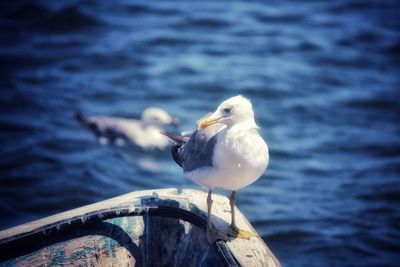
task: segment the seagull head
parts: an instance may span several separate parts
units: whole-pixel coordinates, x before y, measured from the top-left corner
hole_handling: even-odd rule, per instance
[[[246,123],[250,127],[258,128],[254,120],[254,113],[251,102],[246,98],[240,95],[237,96],[233,97],[226,100],[221,103],[213,114],[199,121],[198,127],[203,129],[207,127],[216,123],[220,123],[226,125],[227,127],[231,127],[236,124],[241,123]]]
[[[162,109],[155,107],[149,107],[144,110],[142,114],[142,121],[147,125],[151,125],[161,127],[161,126],[170,125],[177,127],[178,127],[180,122],[179,118],[175,117],[171,117],[167,112]]]

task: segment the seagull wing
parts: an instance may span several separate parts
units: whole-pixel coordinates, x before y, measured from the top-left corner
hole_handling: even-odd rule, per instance
[[[82,125],[86,127],[91,131],[98,137],[104,137],[108,138],[112,140],[119,138],[127,138],[127,133],[124,128],[124,124],[137,124],[136,120],[132,120],[132,122],[122,119],[103,116],[99,116],[87,117],[80,113],[76,113],[75,117]]]

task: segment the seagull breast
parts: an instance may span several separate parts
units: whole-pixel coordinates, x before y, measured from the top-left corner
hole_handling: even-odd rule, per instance
[[[225,133],[220,136],[215,148],[214,161],[214,165],[218,171],[221,178],[217,179],[218,186],[221,187],[232,190],[237,190],[246,186],[254,182],[262,175],[268,164],[269,158],[268,147],[264,140],[261,138],[256,129],[252,129],[237,132],[232,129],[227,129]]]

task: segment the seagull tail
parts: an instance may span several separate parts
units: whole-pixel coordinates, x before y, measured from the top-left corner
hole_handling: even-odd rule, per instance
[[[99,127],[96,123],[96,122],[91,120],[90,117],[86,117],[86,116],[79,112],[77,112],[74,117],[82,125],[87,128],[91,131],[97,136],[100,136],[101,134],[101,130],[100,132]]]
[[[76,120],[81,123],[85,125],[88,124],[88,121],[86,117],[80,112],[76,112],[74,117],[75,117]]]
[[[182,159],[180,155],[180,151],[183,145],[188,142],[188,137],[182,136],[183,135],[174,134],[167,132],[161,131],[160,133],[166,136],[173,141],[174,141],[174,143],[171,148],[171,153],[174,160],[178,165],[182,167],[183,161],[182,163]]]
[[[178,144],[183,144],[187,142],[188,140],[188,138],[184,136],[163,131],[160,132],[160,133],[166,136],[173,141]]]

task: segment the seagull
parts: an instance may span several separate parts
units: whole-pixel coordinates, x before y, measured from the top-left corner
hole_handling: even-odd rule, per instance
[[[118,145],[124,145],[126,141],[147,150],[156,149],[164,150],[168,145],[168,138],[160,134],[160,131],[164,128],[170,125],[177,127],[179,124],[179,118],[171,117],[165,110],[155,107],[149,107],[144,110],[142,114],[141,120],[102,116],[95,116],[87,117],[79,113],[75,115],[76,119],[84,126],[93,132],[98,137],[100,144],[107,144],[111,141],[116,143]]]
[[[190,137],[163,132],[167,136],[174,141],[171,151],[173,159],[182,167],[184,174],[197,184],[208,190],[207,205],[207,239],[211,243],[219,239],[227,240],[228,235],[243,238],[254,236],[251,232],[238,229],[235,219],[235,211],[236,195],[238,190],[249,185],[257,180],[264,172],[268,164],[269,158],[268,146],[259,134],[251,102],[245,97],[239,95],[223,101],[213,113],[199,121],[198,128]],[[230,197],[231,216],[230,233],[223,233],[217,229],[213,229],[211,224],[212,190],[217,187],[232,191]]]

